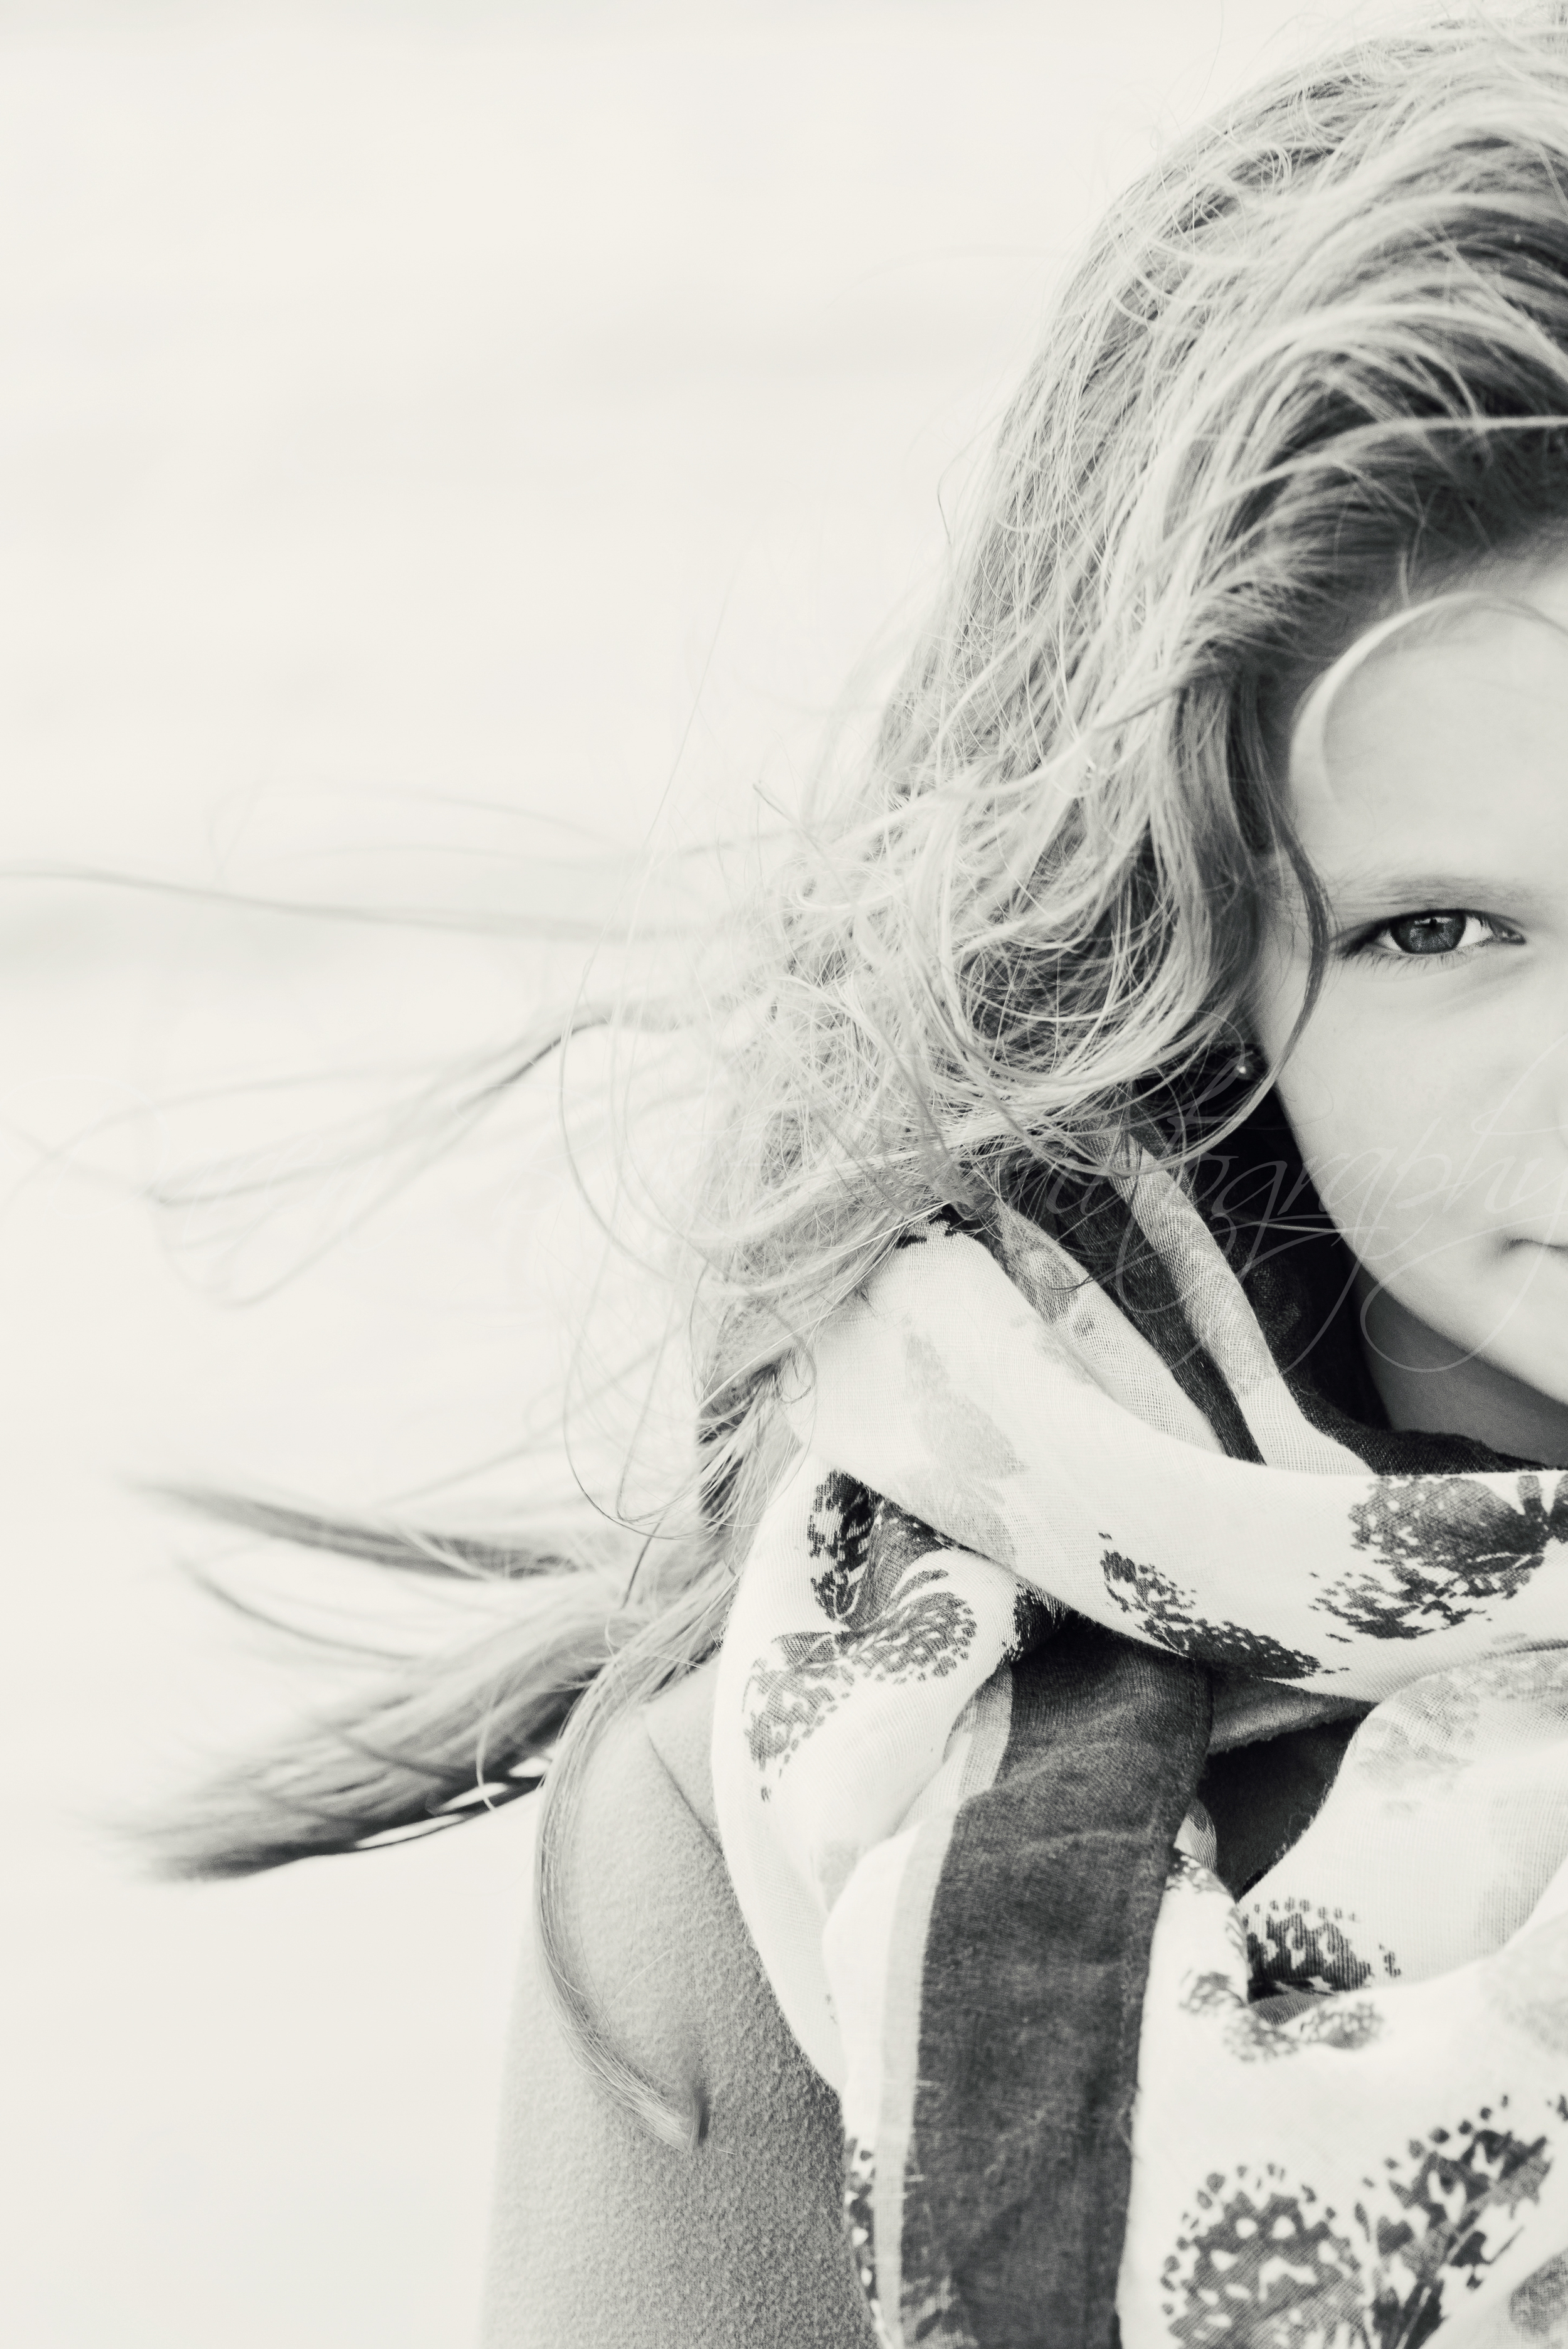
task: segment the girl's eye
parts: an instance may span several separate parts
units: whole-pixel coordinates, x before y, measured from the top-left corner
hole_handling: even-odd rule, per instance
[[[1377,958],[1405,959],[1440,957],[1464,952],[1489,942],[1519,943],[1518,934],[1486,916],[1460,909],[1430,910],[1399,917],[1364,936],[1353,951]]]

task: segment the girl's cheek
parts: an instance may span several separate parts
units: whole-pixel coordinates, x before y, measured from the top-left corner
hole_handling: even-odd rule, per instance
[[[1497,1022],[1491,1036],[1468,1035],[1457,1023],[1417,1032],[1406,1026],[1395,1039],[1367,1019],[1307,1034],[1280,1078],[1280,1096],[1318,1197],[1358,1260],[1400,1292],[1416,1284],[1404,1301],[1435,1319],[1449,1290],[1492,1274],[1519,1239],[1568,1244],[1568,1127],[1560,1115],[1559,1092],[1532,1051],[1530,1033],[1519,1023]]]
[[[1473,1133],[1473,1121],[1453,1059],[1406,1034],[1396,1046],[1366,1019],[1336,1018],[1311,1025],[1280,1075],[1280,1096],[1317,1195],[1355,1254],[1371,1268],[1421,1256],[1449,1221],[1463,1174],[1454,1146],[1456,1137]]]
[[[1461,1278],[1461,1258],[1472,1278],[1518,1237],[1568,1240],[1568,1044],[1558,998],[1457,1003],[1449,988],[1418,976],[1333,972],[1303,1034],[1284,1058],[1305,982],[1287,954],[1262,959],[1252,1031],[1278,1072],[1278,1093],[1317,1195],[1356,1257],[1379,1277],[1446,1286]]]

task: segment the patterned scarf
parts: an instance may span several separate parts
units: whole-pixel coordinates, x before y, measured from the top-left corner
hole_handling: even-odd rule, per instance
[[[1356,1450],[1277,1354],[1203,1217],[1150,1163],[1123,1192],[1126,1223],[1178,1313],[1127,1315],[1054,1237],[1006,1209],[983,1241],[944,1216],[895,1252],[820,1337],[797,1469],[764,1518],[741,1579],[720,1662],[713,1754],[720,1833],[737,1897],[785,2017],[843,2107],[849,2240],[881,2340],[950,2349],[1412,2349],[1421,2342],[1568,2344],[1568,1483],[1453,1439],[1376,1433]]]

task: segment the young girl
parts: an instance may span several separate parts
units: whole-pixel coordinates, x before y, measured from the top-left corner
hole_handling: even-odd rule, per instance
[[[692,1215],[697,1473],[626,1588],[520,1549],[488,1561],[531,1578],[522,1630],[313,1750],[238,1779],[196,1832],[196,1865],[253,1867],[466,1816],[542,1782],[537,1896],[507,2095],[487,2349],[845,2349],[854,2341],[1042,2349],[1413,2349],[1420,2342],[1568,2344],[1568,10],[1541,5],[1377,38],[1262,88],[1183,143],[1117,202],[1056,308],[863,772],[753,907],[717,1042],[705,1195]]]

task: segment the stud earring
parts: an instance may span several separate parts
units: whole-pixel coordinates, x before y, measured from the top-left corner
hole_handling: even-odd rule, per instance
[[[1232,1075],[1238,1084],[1249,1084],[1256,1081],[1264,1071],[1261,1057],[1250,1043],[1243,1041],[1237,1051],[1232,1065]]]

